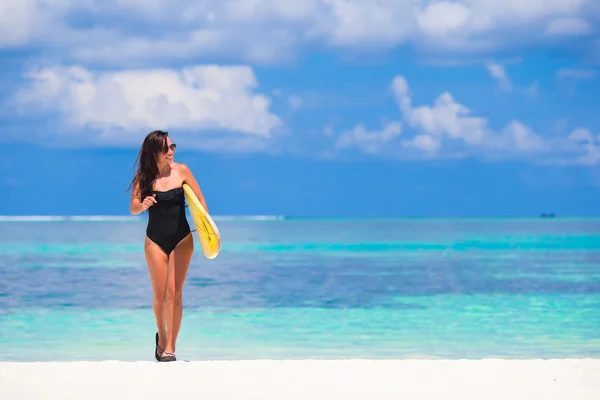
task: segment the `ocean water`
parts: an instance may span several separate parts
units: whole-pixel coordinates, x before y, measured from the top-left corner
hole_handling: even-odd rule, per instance
[[[385,220],[254,219],[216,219],[222,235],[222,252],[214,261],[204,258],[197,243],[184,291],[184,315],[176,351],[181,360],[229,359],[336,358],[563,358],[600,356],[600,219],[407,219]],[[103,360],[153,360],[155,327],[150,282],[143,252],[145,219],[13,219],[0,220],[0,361]]]

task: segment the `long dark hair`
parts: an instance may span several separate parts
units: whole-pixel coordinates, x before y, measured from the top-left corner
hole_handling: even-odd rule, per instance
[[[151,132],[146,136],[136,159],[134,168],[136,171],[128,189],[128,191],[132,189],[138,181],[139,183],[139,191],[137,194],[141,201],[152,193],[152,187],[158,173],[158,169],[156,161],[156,155],[161,152],[168,152],[167,141],[168,132],[164,131],[156,130]]]

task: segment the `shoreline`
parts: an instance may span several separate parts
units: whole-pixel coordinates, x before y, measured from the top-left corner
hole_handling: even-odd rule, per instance
[[[436,360],[414,359],[391,360],[365,359],[324,360],[318,359],[288,360],[250,360],[180,361],[169,363],[160,363],[153,361],[126,361],[0,362],[0,398],[8,400],[19,399],[149,399],[171,397],[183,399],[352,399],[397,399],[402,397],[424,399],[567,399],[590,400],[600,398],[600,358],[564,359],[511,359],[489,358],[485,359]]]

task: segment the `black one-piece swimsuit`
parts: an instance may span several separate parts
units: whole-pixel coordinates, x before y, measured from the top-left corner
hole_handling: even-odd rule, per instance
[[[156,194],[155,198],[157,202],[148,209],[149,218],[146,233],[149,239],[156,243],[168,256],[175,248],[191,231],[185,212],[185,198],[182,186],[166,191],[154,191],[151,193]]]

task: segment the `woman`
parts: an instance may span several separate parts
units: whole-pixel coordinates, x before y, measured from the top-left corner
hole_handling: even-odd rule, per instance
[[[148,210],[149,216],[145,240],[144,249],[153,291],[153,308],[158,329],[156,334],[154,355],[157,361],[175,361],[176,342],[182,319],[182,290],[194,249],[193,240],[185,212],[185,199],[182,187],[184,182],[190,186],[204,207],[208,210],[202,193],[192,173],[186,165],[172,162],[176,146],[165,131],[153,131],[147,135],[142,145],[136,161],[137,171],[128,189],[133,187],[130,205],[130,214],[136,215]]]

